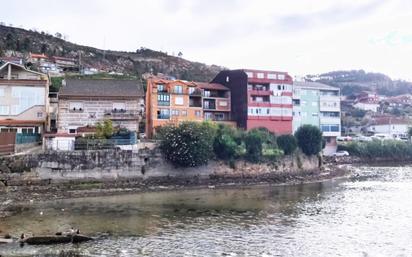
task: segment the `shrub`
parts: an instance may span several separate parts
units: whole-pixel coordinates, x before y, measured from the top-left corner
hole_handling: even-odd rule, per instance
[[[375,158],[388,158],[396,160],[408,160],[412,158],[412,144],[400,141],[392,140],[386,140],[382,141],[378,140],[376,140],[369,142],[352,142],[346,145],[339,146],[338,149],[348,151],[352,155],[364,158],[372,159]]]
[[[220,124],[217,131],[216,136],[214,140],[213,147],[215,155],[220,159],[227,160],[232,159],[237,157],[239,151],[241,141],[240,137],[240,133],[235,129],[231,127],[226,125]]]
[[[292,135],[282,135],[277,138],[277,145],[278,145],[280,149],[282,149],[285,155],[289,155],[293,153],[296,150],[297,146],[297,142],[296,138]]]
[[[160,148],[166,159],[176,166],[181,167],[193,167],[206,164],[213,156],[213,142],[215,137],[216,129],[212,124],[205,122],[201,123],[191,122],[183,122],[178,126],[168,125],[163,127],[157,131],[158,137],[161,141],[160,144]]]
[[[96,124],[96,136],[99,138],[104,138],[108,139],[109,138],[113,135],[115,131],[114,130],[112,121],[108,119],[107,119],[103,121],[103,124],[99,122],[99,123]]]
[[[319,153],[322,149],[322,133],[319,129],[318,127],[311,125],[304,125],[300,127],[299,127],[295,134],[298,144],[304,154],[309,155],[315,155]]]
[[[262,136],[259,131],[255,130],[251,130],[245,135],[244,142],[245,140],[246,152],[246,159],[252,162],[258,162],[261,160],[262,156],[262,142],[263,144]]]
[[[276,134],[263,127],[258,127],[260,128],[255,128],[251,130],[250,130],[261,138],[262,143],[267,145],[270,147],[276,147]]]

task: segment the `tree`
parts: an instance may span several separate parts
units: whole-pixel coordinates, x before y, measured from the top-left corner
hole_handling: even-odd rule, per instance
[[[246,135],[244,141],[245,141],[246,151],[246,159],[251,162],[259,162],[262,158],[262,154],[263,144],[262,135],[259,130],[251,130],[246,133]]]
[[[108,139],[109,138],[114,134],[114,130],[113,125],[111,120],[107,119],[103,121],[103,124],[101,123],[100,122],[96,124],[96,136],[99,138],[104,138]]]
[[[297,146],[297,142],[296,138],[292,135],[282,135],[277,138],[277,144],[283,151],[285,155],[289,155],[293,153],[296,150]]]
[[[60,33],[58,32],[56,32],[55,34],[55,38],[56,37],[60,39],[64,36]]]
[[[157,138],[160,139],[160,149],[167,160],[177,167],[194,167],[207,164],[210,159],[214,156],[213,151],[213,144],[216,131],[216,127],[212,124],[205,122],[200,123],[196,122],[184,122],[177,126],[169,125],[160,127],[157,131]]]
[[[182,57],[183,55],[184,54],[180,51],[179,50],[178,57]]]
[[[241,141],[239,131],[227,125],[219,124],[215,139],[213,145],[214,152],[217,157],[224,160],[230,160],[236,157],[239,150]]]
[[[309,156],[318,154],[322,149],[322,133],[319,129],[318,127],[311,125],[304,125],[300,127],[299,127],[295,134],[298,144],[303,153]]]

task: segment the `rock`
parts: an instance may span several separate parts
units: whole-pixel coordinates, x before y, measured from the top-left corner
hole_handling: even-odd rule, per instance
[[[10,173],[10,170],[6,165],[2,164],[0,166],[0,173]]]

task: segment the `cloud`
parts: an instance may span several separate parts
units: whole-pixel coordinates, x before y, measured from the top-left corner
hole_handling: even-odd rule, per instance
[[[351,22],[358,19],[366,17],[371,14],[386,2],[383,0],[375,0],[369,2],[365,4],[359,5],[348,4],[342,5],[342,4],[329,7],[329,8],[314,12],[293,14],[279,17],[275,17],[275,24],[279,26],[283,31],[288,31],[293,32],[316,28],[318,27],[325,26],[335,25],[340,23]]]

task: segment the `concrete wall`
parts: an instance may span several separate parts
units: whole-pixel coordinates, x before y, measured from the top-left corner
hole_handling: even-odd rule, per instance
[[[124,127],[132,131],[138,131],[138,122],[142,116],[138,113],[143,113],[144,110],[140,103],[144,99],[134,100],[83,100],[72,100],[60,99],[58,106],[58,131],[64,133],[68,133],[71,128],[83,127],[88,125],[93,126],[98,122],[102,122],[106,118],[113,120],[113,125]],[[110,116],[105,116],[106,113],[110,113],[113,108],[113,103],[124,103],[126,108],[125,116],[130,114],[130,118],[121,120],[120,119],[116,119],[114,114]],[[83,103],[82,111],[74,111],[69,109],[70,102]]]

